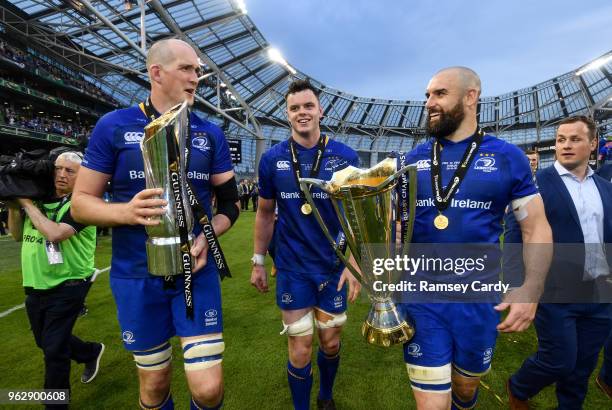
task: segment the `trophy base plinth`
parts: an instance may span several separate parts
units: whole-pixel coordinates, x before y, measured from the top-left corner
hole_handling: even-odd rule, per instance
[[[395,305],[391,300],[384,302],[375,302],[372,306],[367,318],[362,327],[362,334],[369,344],[387,347],[397,344],[402,344],[409,341],[414,335],[415,331],[414,325],[398,311]]]
[[[147,263],[147,267],[150,274],[156,276],[171,276],[183,274],[183,265],[181,257],[180,244],[180,237],[170,237],[168,238],[149,238],[146,243]],[[193,244],[193,238],[190,234],[189,239],[190,244]],[[192,258],[192,266],[195,259]]]

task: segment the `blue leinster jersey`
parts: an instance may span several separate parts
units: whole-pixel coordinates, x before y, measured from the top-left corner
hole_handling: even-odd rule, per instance
[[[431,154],[433,147],[433,139],[420,145],[402,159],[403,154],[399,154],[399,164],[417,164],[417,198],[414,230],[411,250],[413,258],[420,256],[446,258],[458,262],[467,258],[481,261],[478,266],[445,267],[419,269],[416,276],[409,277],[417,283],[421,280],[451,284],[469,284],[476,280],[483,283],[494,283],[499,280],[500,266],[499,240],[503,230],[502,223],[505,210],[511,201],[537,192],[532,178],[528,160],[522,151],[515,146],[490,135],[484,135],[482,142],[449,206],[441,213],[449,219],[447,229],[437,229],[434,225],[434,220],[439,214],[434,202],[431,177]],[[497,301],[499,294],[495,292],[444,292],[402,293],[402,301],[419,302],[462,301]],[[442,139],[441,161],[442,185],[445,190],[473,139],[473,136],[457,143]],[[458,245],[448,246],[434,245],[452,243]]]
[[[142,155],[140,147],[140,141],[144,134],[144,128],[149,121],[139,106],[109,112],[99,120],[92,133],[83,163],[85,167],[111,176],[113,202],[129,202],[135,194],[146,188]],[[232,164],[228,145],[220,128],[209,122],[201,119],[192,113],[190,117],[191,129],[191,139],[190,162],[187,176],[208,216],[212,218],[210,176],[232,170]],[[145,243],[147,236],[144,226],[126,226],[113,227],[111,276],[127,278],[148,277]],[[209,253],[206,269],[215,269],[215,263]],[[198,235],[202,228],[198,223],[194,225],[194,234]]]
[[[432,140],[422,144],[406,155],[405,164],[415,163],[417,167],[417,192],[416,218],[412,242],[419,243],[497,243],[503,231],[502,222],[505,208],[512,200],[537,193],[532,178],[528,160],[522,151],[515,146],[490,135],[485,135],[481,145],[450,205],[443,213],[449,220],[449,226],[443,230],[435,229],[433,222],[438,213],[432,194],[431,169],[431,153],[433,145]],[[457,168],[472,137],[456,143],[441,138],[442,149],[441,156],[442,186],[446,188]]]
[[[275,199],[278,206],[278,218],[275,228],[275,264],[278,269],[302,273],[335,273],[344,267],[337,262],[336,255],[315,219],[314,214],[306,215],[301,213],[300,208],[303,202],[292,169],[291,156],[288,139],[274,146],[262,156],[259,167],[259,196],[265,199]],[[358,166],[358,157],[355,151],[341,143],[328,138],[317,179],[329,180],[334,172],[351,165]],[[314,201],[329,229],[332,237],[337,238],[340,231],[340,226],[328,195],[317,188],[312,187],[312,192]],[[309,177],[318,147],[307,149],[296,143],[302,177]]]

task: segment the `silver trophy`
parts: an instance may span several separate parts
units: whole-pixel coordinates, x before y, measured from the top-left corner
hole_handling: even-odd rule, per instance
[[[161,197],[167,201],[166,211],[160,218],[160,224],[153,226],[146,226],[148,237],[146,244],[148,271],[153,275],[163,276],[183,274],[183,265],[181,249],[181,241],[177,218],[185,218],[190,244],[193,240],[192,232],[194,223],[194,219],[187,190],[186,167],[186,146],[189,135],[189,111],[186,101],[171,108],[158,118],[147,125],[144,130],[145,135],[140,143],[144,162],[145,179],[147,188],[160,188],[164,191]],[[175,180],[171,180],[171,171],[178,171],[178,176]],[[181,200],[178,208],[183,211],[177,214],[177,200]],[[181,192],[180,198],[175,194],[178,188]],[[176,158],[172,159],[172,153],[176,153]]]
[[[301,177],[300,184],[307,202],[311,206],[315,217],[336,253],[360,283],[372,302],[372,307],[362,327],[362,333],[368,343],[383,346],[407,342],[414,334],[415,330],[411,320],[398,310],[389,291],[374,291],[374,283],[382,281],[387,284],[397,283],[402,272],[385,269],[383,275],[374,275],[372,268],[373,258],[393,258],[399,252],[408,254],[410,241],[413,229],[416,200],[416,166],[409,165],[397,170],[396,159],[388,158],[369,169],[361,169],[350,166],[333,174],[329,181]],[[346,241],[359,268],[355,269],[349,262],[341,250],[340,245],[333,239],[314,202],[310,190],[313,185],[329,194],[336,214],[346,237]],[[400,210],[399,198],[396,188],[399,178],[406,174],[409,181],[407,196],[407,209],[401,214],[406,214],[404,241],[403,245],[396,240]]]

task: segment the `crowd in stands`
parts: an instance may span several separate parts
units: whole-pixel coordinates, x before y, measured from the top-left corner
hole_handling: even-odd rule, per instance
[[[84,93],[88,94],[114,105],[119,106],[118,102],[95,85],[87,81],[81,76],[75,73],[68,73],[31,54],[9,44],[4,40],[0,39],[0,55],[24,66],[24,69],[33,70],[38,69],[41,74],[63,83],[79,90]]]
[[[34,114],[30,111],[26,110],[22,111],[15,110],[0,101],[2,108],[0,108],[0,124],[5,124],[21,128],[29,129],[34,131],[57,134],[68,137],[80,139],[88,136],[92,129],[91,125],[84,123],[76,123],[65,121],[42,114]]]

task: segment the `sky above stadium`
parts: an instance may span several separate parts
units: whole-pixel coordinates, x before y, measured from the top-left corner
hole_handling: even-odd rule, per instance
[[[245,0],[249,15],[269,43],[279,49],[289,64],[326,85],[358,96],[416,100],[424,100],[424,89],[432,74],[441,68],[453,65],[464,65],[475,69],[481,75],[484,96],[492,96],[534,85],[577,68],[612,49],[612,4],[609,0],[557,1],[519,0],[506,1],[448,0]]]

